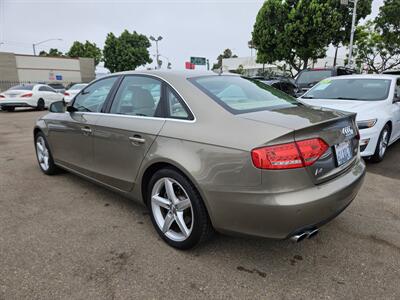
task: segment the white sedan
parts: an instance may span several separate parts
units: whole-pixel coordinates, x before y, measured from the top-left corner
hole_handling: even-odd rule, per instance
[[[41,84],[23,84],[15,86],[0,94],[0,109],[7,111],[14,111],[16,107],[30,107],[34,108],[38,110],[43,110],[49,107],[53,102],[62,101],[64,95],[59,93],[54,90],[54,89],[47,85]]]
[[[360,131],[360,149],[362,157],[367,157],[376,162],[383,160],[387,147],[400,138],[400,76],[396,75],[351,75],[347,76],[334,77],[322,80],[305,94],[298,99],[309,105],[357,113],[356,119],[358,127]]]
[[[64,92],[64,100],[66,103],[70,103],[73,98],[85,87],[88,85],[86,84],[74,84],[74,85],[70,87],[67,91]]]

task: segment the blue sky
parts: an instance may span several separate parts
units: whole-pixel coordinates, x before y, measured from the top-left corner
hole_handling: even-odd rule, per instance
[[[5,42],[0,47],[0,51],[5,51],[32,54],[32,43],[51,38],[62,38],[64,41],[54,41],[39,46],[39,50],[48,50],[51,46],[66,52],[74,40],[84,41],[88,40],[93,41],[102,47],[107,33],[112,32],[118,34],[125,29],[134,30],[146,35],[164,36],[164,40],[159,45],[161,54],[169,58],[174,68],[184,68],[184,63],[191,56],[201,56],[209,58],[212,63],[223,49],[230,48],[240,56],[250,56],[250,51],[247,47],[247,42],[250,38],[252,29],[257,13],[264,1],[260,0],[161,0],[68,0],[0,0],[0,41]],[[373,0],[373,17],[376,13],[383,0]],[[150,48],[151,55],[155,53],[155,47]]]

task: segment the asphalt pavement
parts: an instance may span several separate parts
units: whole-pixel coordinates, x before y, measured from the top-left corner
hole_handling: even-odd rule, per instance
[[[350,207],[330,223],[322,227],[318,236],[297,244],[286,241],[232,237],[217,235],[209,242],[191,251],[182,252],[168,247],[155,233],[146,208],[67,172],[53,177],[43,175],[37,165],[33,144],[32,131],[35,120],[44,113],[25,110],[12,113],[0,112],[0,299],[172,299],[205,298],[288,299],[400,299],[400,141],[389,149],[385,161],[379,164],[367,163],[368,171],[364,186]]]

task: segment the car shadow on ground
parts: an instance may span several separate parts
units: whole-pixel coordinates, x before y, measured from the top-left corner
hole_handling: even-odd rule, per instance
[[[366,159],[367,165],[367,171],[372,173],[391,178],[396,179],[400,179],[400,140],[390,146],[387,150],[386,155],[383,161],[379,163],[374,163]]]
[[[10,114],[15,113],[33,112],[37,111],[36,109],[32,108],[16,108],[16,110],[12,112],[4,111],[5,110],[0,110],[0,113]]]

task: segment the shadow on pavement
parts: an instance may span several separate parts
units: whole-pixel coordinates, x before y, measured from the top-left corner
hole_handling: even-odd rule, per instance
[[[387,151],[386,156],[382,162],[378,163],[373,163],[367,160],[367,171],[372,173],[377,174],[395,179],[400,179],[400,141],[397,142],[390,146]]]

